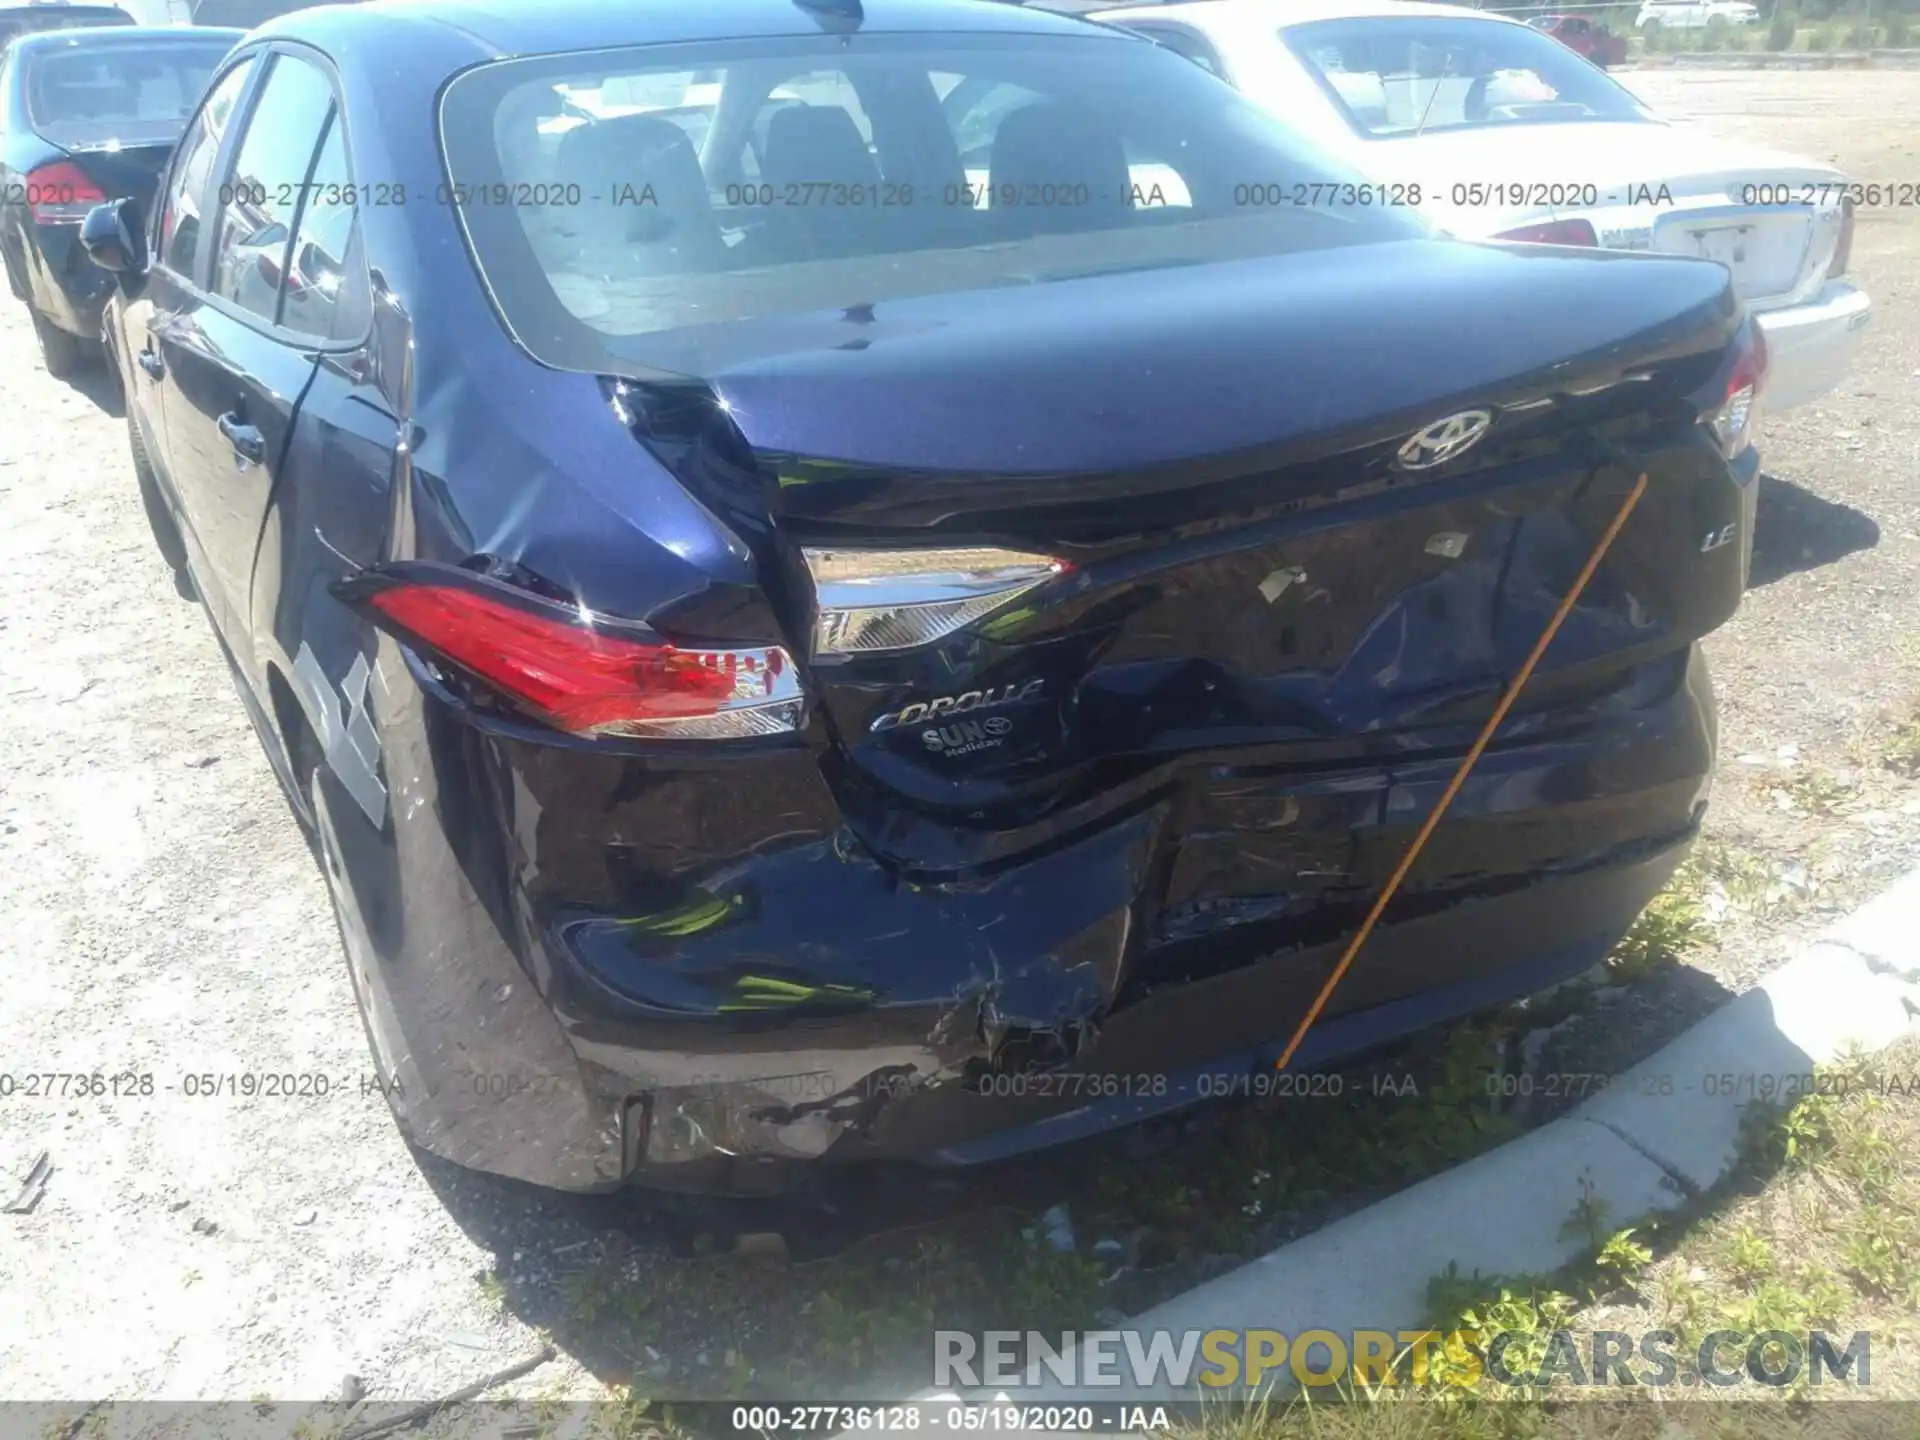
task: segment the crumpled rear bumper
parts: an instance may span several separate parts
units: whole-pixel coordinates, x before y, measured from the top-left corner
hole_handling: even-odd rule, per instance
[[[1458,759],[1439,756],[1395,767],[1378,798],[1379,818],[1355,840],[1357,885],[1338,901],[1258,922],[1259,902],[1209,902],[1214,928],[1195,931],[1142,920],[1208,838],[1184,828],[1166,845],[1167,803],[1139,805],[1097,831],[996,874],[950,884],[913,884],[827,842],[796,843],[744,862],[667,920],[566,907],[545,925],[547,996],[598,1100],[622,1115],[623,1171],[646,1186],[744,1191],[776,1189],[817,1163],[909,1158],[945,1165],[976,1164],[1083,1137],[1232,1090],[1239,1078],[1270,1066]],[[1681,861],[1703,811],[1716,726],[1703,660],[1681,655],[1666,694],[1605,734],[1491,751],[1295,1063],[1321,1066],[1438,1022],[1542,988],[1598,962]],[[716,1003],[712,987],[723,974],[738,988]]]
[[[780,1161],[911,1159],[948,1167],[985,1163],[1080,1139],[1216,1097],[1246,1092],[1245,1077],[1268,1072],[1342,947],[1336,940],[1170,990],[1108,1017],[1096,1045],[1070,1066],[1015,1075],[967,1074],[960,1067],[934,1078],[875,1063],[887,1049],[840,1048],[827,1032],[765,1037],[757,1079],[714,1079],[650,1093],[633,1142],[636,1180],[661,1187],[772,1189],[795,1172]],[[1595,965],[1683,859],[1690,834],[1628,859],[1615,858],[1502,896],[1380,928],[1355,968],[1373,976],[1434,974],[1451,978],[1389,1001],[1344,1011],[1315,1025],[1293,1065],[1315,1068],[1394,1041],[1424,1027],[1535,992]],[[899,1054],[911,1054],[916,1036],[895,1036]]]
[[[328,796],[361,904],[342,924],[392,1099],[414,1141],[451,1161],[562,1189],[650,1187],[747,1192],[781,1189],[820,1164],[898,1158],[965,1166],[1060,1143],[1206,1098],[1270,1064],[1448,780],[1466,742],[1368,767],[1307,771],[1236,752],[1184,759],[1096,797],[1038,850],[943,877],[900,872],[854,841],[814,756],[803,746],[741,752],[731,761],[599,755],[455,712],[416,670],[417,689],[389,675],[394,847],[382,843],[343,791]],[[1572,727],[1549,712],[1518,719],[1481,762],[1296,1062],[1321,1066],[1429,1024],[1538,989],[1597,961],[1677,866],[1704,810],[1717,726],[1703,660],[1692,650],[1654,661],[1601,719]]]

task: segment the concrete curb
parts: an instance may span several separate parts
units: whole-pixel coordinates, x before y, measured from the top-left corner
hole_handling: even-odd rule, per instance
[[[1135,1317],[1124,1328],[1138,1332],[1273,1329],[1292,1337],[1306,1330],[1409,1329],[1422,1320],[1429,1279],[1455,1264],[1461,1273],[1546,1273],[1577,1259],[1585,1239],[1560,1234],[1585,1180],[1619,1226],[1666,1208],[1713,1185],[1733,1162],[1742,1111],[1756,1097],[1793,1098],[1815,1066],[1833,1061],[1851,1049],[1876,1050],[1915,1030],[1920,1014],[1920,870],[1818,936],[1795,958],[1569,1114],[1446,1173],[1436,1176]],[[1023,1390],[1017,1398],[1135,1403],[1192,1398],[1168,1388],[1126,1386]]]

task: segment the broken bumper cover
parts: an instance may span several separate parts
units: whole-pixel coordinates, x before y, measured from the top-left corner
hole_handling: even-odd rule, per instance
[[[1336,941],[1181,986],[1109,1016],[1083,1058],[1057,1068],[1012,1073],[953,1065],[931,1077],[924,1068],[926,1034],[913,1026],[890,1038],[858,1022],[808,1026],[763,1036],[763,1049],[702,1056],[674,1083],[643,1092],[631,1115],[630,1155],[640,1182],[672,1188],[755,1187],[776,1182],[780,1161],[916,1160],[946,1167],[987,1163],[1085,1138],[1208,1100],[1250,1091],[1249,1076],[1270,1072],[1313,990],[1342,948]],[[1394,1000],[1345,1011],[1317,1024],[1300,1050],[1294,1068],[1318,1068],[1388,1044],[1425,1027],[1538,991],[1596,965],[1683,858],[1689,836],[1634,857],[1540,882],[1507,896],[1381,928],[1359,964],[1385,971],[1433,971],[1453,978]],[[756,1184],[745,1171],[765,1165],[768,1178]]]

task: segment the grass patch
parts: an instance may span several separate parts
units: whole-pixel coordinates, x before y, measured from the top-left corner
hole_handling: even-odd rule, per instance
[[[916,1388],[927,1379],[932,1329],[1055,1332],[1109,1324],[1361,1204],[1472,1157],[1518,1132],[1518,1122],[1502,1112],[1497,1083],[1515,1015],[1434,1032],[1391,1058],[1336,1074],[1272,1076],[1253,1098],[1214,1102],[1139,1132],[1116,1135],[970,1183],[967,1205],[866,1238],[836,1255],[775,1266],[702,1250],[675,1260],[613,1240],[606,1254],[515,1305],[551,1327],[603,1383],[650,1395],[723,1394],[746,1401]],[[490,1269],[474,1277],[489,1305],[505,1304],[511,1277]],[[1055,1204],[1068,1209],[1071,1236],[1046,1215]]]
[[[1712,931],[1703,908],[1703,900],[1710,881],[1703,869],[1690,859],[1639,915],[1605,961],[1611,976],[1620,983],[1635,981],[1683,960],[1710,940]]]
[[[1787,913],[1807,902],[1816,887],[1804,866],[1776,864],[1751,848],[1736,845],[1715,835],[1698,840],[1690,856],[1686,872],[1697,878],[1700,907],[1709,922],[1717,923],[1732,911],[1756,920]]]
[[[1644,1386],[1570,1390],[1549,1357],[1566,1349],[1587,1356],[1595,1332],[1674,1331],[1678,1384],[1684,1387],[1704,1339],[1718,1330],[1738,1333],[1738,1349],[1768,1331],[1829,1333],[1842,1349],[1857,1331],[1871,1335],[1872,1395],[1881,1400],[1920,1398],[1909,1345],[1920,1310],[1920,1042],[1905,1042],[1874,1063],[1856,1058],[1821,1071],[1815,1093],[1748,1107],[1734,1170],[1713,1192],[1671,1213],[1620,1229],[1586,1181],[1562,1231],[1585,1242],[1577,1261],[1551,1275],[1462,1275],[1455,1266],[1429,1281],[1426,1325],[1440,1333],[1478,1331],[1464,1351],[1434,1348],[1424,1377],[1385,1387],[1279,1400],[1182,1431],[1180,1440],[1324,1440],[1382,1436],[1398,1440],[1523,1440],[1568,1434],[1610,1440],[1803,1434],[1810,1414],[1806,1369],[1784,1387],[1742,1386],[1738,1424],[1724,1407],[1647,1403],[1682,1396]],[[1501,1333],[1507,1371],[1539,1381],[1543,1361],[1551,1384],[1513,1387],[1487,1376],[1488,1346]],[[1777,1363],[1787,1352],[1762,1344],[1762,1355]]]
[[[1796,769],[1785,774],[1765,776],[1758,783],[1762,792],[1771,796],[1779,808],[1800,810],[1822,816],[1834,816],[1859,793],[1858,781],[1815,769]]]

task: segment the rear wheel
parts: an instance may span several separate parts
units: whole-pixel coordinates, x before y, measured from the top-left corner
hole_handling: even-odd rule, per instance
[[[401,1104],[396,1044],[385,1041],[369,969],[377,963],[370,935],[343,861],[337,832],[327,801],[323,782],[324,764],[315,763],[308,774],[307,789],[321,871],[326,884],[344,950],[357,1009],[381,1082],[381,1088],[403,1137],[415,1146],[411,1123]]]
[[[88,342],[57,327],[36,309],[31,315],[47,373],[56,378],[69,378],[84,369],[90,357]]]

